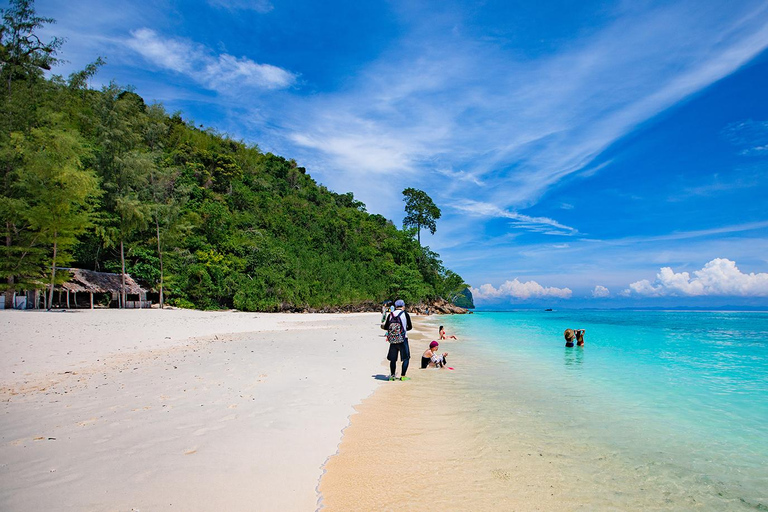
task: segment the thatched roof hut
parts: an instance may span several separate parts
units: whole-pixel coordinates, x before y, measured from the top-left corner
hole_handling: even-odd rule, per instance
[[[126,300],[124,305],[119,297],[122,279],[120,274],[93,271],[74,268],[59,268],[63,272],[68,272],[71,276],[70,280],[58,286],[60,293],[66,292],[66,307],[70,308],[70,293],[74,294],[75,302],[77,308],[77,293],[88,293],[90,297],[90,307],[94,308],[94,294],[110,294],[113,301],[118,300],[118,307],[137,308],[150,307],[152,303],[146,300],[147,291],[135,282],[130,275],[125,274],[125,295],[137,295],[139,300]]]
[[[61,289],[72,292],[109,293],[121,291],[121,275],[113,273],[90,271],[90,270],[71,268],[63,268],[59,270],[67,271],[72,275],[71,279],[61,285]],[[125,274],[125,289],[127,294],[143,295],[147,292],[142,288],[131,278],[129,274]]]

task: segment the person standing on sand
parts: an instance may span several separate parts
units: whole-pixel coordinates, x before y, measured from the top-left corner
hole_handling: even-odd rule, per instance
[[[387,357],[390,363],[390,375],[389,380],[392,381],[396,380],[396,364],[399,353],[402,364],[400,381],[410,380],[406,375],[409,363],[410,353],[407,335],[407,331],[412,330],[412,325],[410,317],[408,313],[404,311],[405,304],[403,300],[397,300],[395,303],[395,311],[388,316],[383,328],[388,331],[392,322],[399,322],[402,327],[401,331],[404,339],[403,343],[390,343],[389,350]]]

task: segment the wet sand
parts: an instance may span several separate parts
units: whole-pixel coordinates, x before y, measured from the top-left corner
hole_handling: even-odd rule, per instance
[[[412,365],[412,381],[387,383],[356,407],[337,454],[328,460],[320,485],[323,510],[335,511],[354,510],[561,510],[572,502],[572,497],[563,496],[558,490],[560,481],[567,476],[553,469],[553,454],[547,449],[546,457],[534,442],[487,439],[482,405],[467,400],[463,385],[469,371],[477,370],[463,365],[472,349],[467,340],[443,340],[440,351],[448,351],[450,364],[456,369],[418,369],[418,362],[432,337],[418,334],[411,336]],[[438,327],[422,319],[415,319],[421,332],[430,333]]]

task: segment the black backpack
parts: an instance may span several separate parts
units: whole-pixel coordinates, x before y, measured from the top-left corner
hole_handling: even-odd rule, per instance
[[[386,335],[388,343],[393,344],[403,343],[405,341],[405,337],[403,325],[400,319],[405,313],[401,311],[401,314],[396,316],[394,313],[390,313],[388,320],[387,333]]]

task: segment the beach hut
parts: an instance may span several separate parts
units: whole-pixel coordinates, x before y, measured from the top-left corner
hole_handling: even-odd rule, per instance
[[[89,300],[86,307],[94,308],[94,296],[98,304],[105,294],[110,295],[109,303],[118,305],[121,287],[121,275],[115,273],[99,272],[82,269],[70,268],[62,268],[58,270],[69,272],[71,276],[71,280],[55,287],[55,291],[58,291],[58,306],[70,308],[84,307],[78,301],[78,293],[83,297],[87,294]],[[146,308],[151,307],[151,302],[146,299],[147,291],[135,282],[127,273],[125,277],[126,303],[123,307],[130,308]]]

